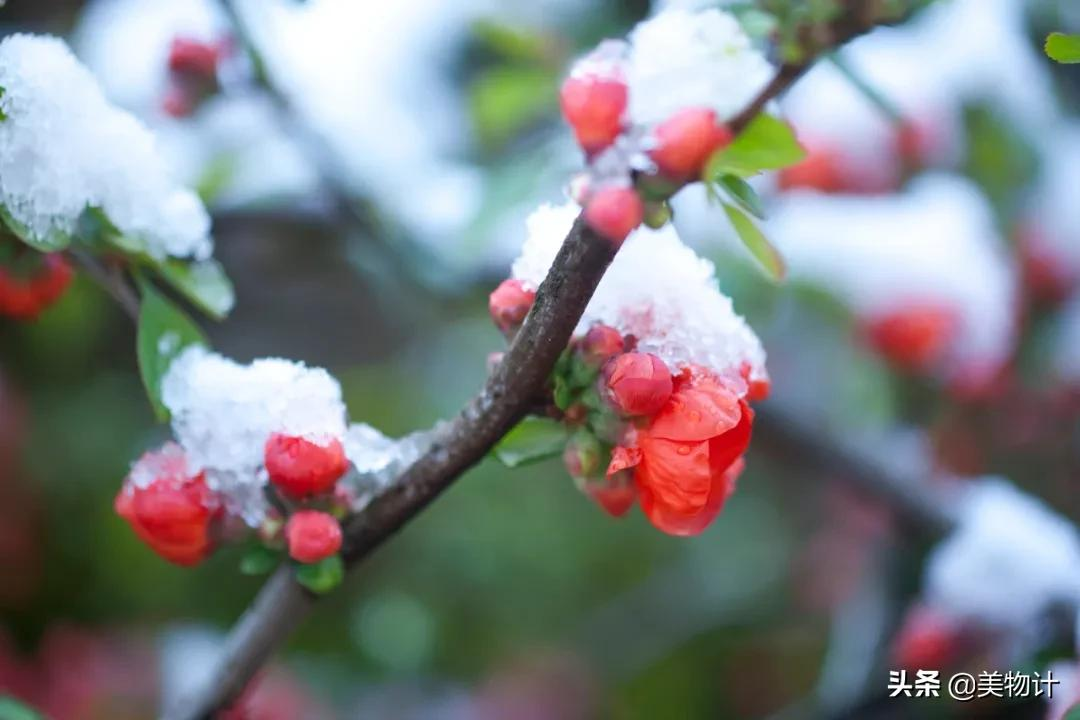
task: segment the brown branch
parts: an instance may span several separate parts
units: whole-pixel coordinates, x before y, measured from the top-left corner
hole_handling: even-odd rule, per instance
[[[528,412],[575,328],[596,287],[616,252],[611,244],[591,231],[579,217],[562,247],[538,293],[526,323],[480,393],[450,423],[439,429],[432,447],[403,473],[387,491],[346,524],[343,554],[350,569],[426,507],[460,475],[482,459],[502,436]],[[235,699],[271,654],[301,622],[316,599],[293,580],[287,565],[274,574],[229,636],[210,683],[165,713],[164,720],[193,720],[208,718]],[[737,133],[744,129],[766,104],[790,86],[809,67],[807,63],[784,65],[753,102],[728,125]],[[840,43],[872,26],[865,10],[874,0],[849,0],[853,9],[835,23],[834,38]]]

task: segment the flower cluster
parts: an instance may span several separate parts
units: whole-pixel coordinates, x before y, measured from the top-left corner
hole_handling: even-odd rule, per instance
[[[715,9],[693,12],[673,8],[637,25],[626,41],[606,41],[576,63],[560,90],[561,109],[588,161],[588,171],[577,185],[576,199],[585,206],[585,220],[599,233],[619,244],[651,213],[639,195],[646,194],[652,203],[662,202],[687,182],[698,179],[710,155],[730,142],[732,135],[724,123],[747,105],[768,81],[772,70],[731,14]]]
[[[186,565],[198,563],[219,543],[237,538],[245,525],[257,531],[258,540],[272,549],[284,547],[297,563],[315,563],[335,555],[343,543],[339,518],[359,508],[392,479],[402,463],[413,460],[425,445],[415,437],[396,443],[364,424],[348,427],[339,385],[326,371],[279,359],[261,359],[243,366],[195,345],[174,360],[163,381],[162,398],[171,415],[175,441],[145,455],[133,467],[116,499],[116,510],[151,548],[167,560]]]
[[[72,280],[73,270],[62,254],[54,253],[41,255],[31,252],[23,252],[25,246],[12,242],[0,242],[0,253],[11,249],[11,258],[0,256],[0,315],[22,320],[32,319],[60,298]]]
[[[766,396],[769,388],[761,343],[717,288],[714,267],[683,244],[670,224],[658,230],[640,228],[629,235],[585,310],[571,345],[556,364],[552,381],[552,402],[569,432],[564,462],[580,488],[613,516],[624,515],[637,501],[653,525],[676,536],[701,533],[720,511],[744,465],[742,456],[749,443],[753,417],[749,402]],[[528,237],[508,279],[491,296],[492,319],[510,334],[527,321],[527,308],[577,215],[571,204],[541,207],[528,219]]]

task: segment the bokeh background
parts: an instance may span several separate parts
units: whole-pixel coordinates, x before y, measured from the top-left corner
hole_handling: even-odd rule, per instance
[[[167,112],[169,45],[175,37],[238,43],[228,17],[214,0],[10,0],[0,11],[0,32],[50,32],[65,36],[114,100],[152,126],[180,175],[199,190],[213,213],[216,253],[236,285],[237,307],[227,321],[207,327],[216,350],[239,360],[279,355],[327,367],[341,380],[351,416],[396,436],[454,413],[483,380],[487,355],[504,343],[486,315],[486,294],[504,277],[523,237],[523,218],[540,201],[557,200],[580,159],[558,114],[557,87],[570,61],[604,37],[619,36],[655,9],[644,1],[332,0],[237,2],[260,65],[236,51],[220,67],[221,87],[178,118]],[[866,38],[806,81],[810,89],[781,105],[819,165],[800,177],[762,178],[759,188],[777,214],[773,240],[792,249],[790,282],[771,284],[735,242],[723,218],[689,196],[675,212],[685,239],[718,264],[722,285],[766,342],[776,407],[798,410],[823,441],[852,443],[881,465],[945,485],[988,473],[1005,476],[1072,519],[1080,518],[1080,296],[1070,300],[1080,269],[1080,70],[1047,61],[1040,48],[1047,31],[1080,31],[1080,7],[1068,0],[944,0],[907,25]],[[327,598],[264,677],[244,712],[251,718],[485,718],[1044,717],[1042,702],[883,702],[892,638],[919,594],[922,561],[933,538],[806,459],[757,443],[736,496],[712,528],[691,540],[663,536],[637,514],[614,522],[580,495],[557,460],[511,471],[490,460],[473,470]],[[145,718],[194,680],[262,581],[237,572],[243,548],[226,548],[195,570],[172,567],[151,553],[112,511],[112,500],[133,458],[164,440],[139,383],[131,322],[94,284],[80,276],[62,301],[31,324],[0,320],[0,686],[56,718]],[[950,321],[900,338],[948,345],[947,361],[919,368],[869,328],[883,297],[916,307],[945,305]],[[824,244],[857,224],[866,247],[889,246],[889,268],[860,265],[862,254],[829,248],[830,263],[798,262],[801,233]],[[963,188],[934,208],[917,189],[929,178]],[[1068,643],[1045,642],[1024,663],[1069,655]],[[972,196],[990,219],[969,221]],[[936,253],[962,234],[960,248]]]

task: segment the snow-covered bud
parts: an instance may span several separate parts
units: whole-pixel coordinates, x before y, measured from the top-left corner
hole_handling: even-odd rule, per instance
[[[648,154],[663,175],[676,181],[689,181],[699,176],[705,164],[713,152],[730,143],[733,135],[726,126],[719,123],[715,111],[705,108],[685,108],[655,128],[652,138],[654,145]]]
[[[342,531],[338,520],[328,513],[315,510],[299,510],[291,516],[285,527],[285,535],[290,557],[301,563],[314,563],[334,555],[340,550],[342,543]]]
[[[614,356],[625,351],[625,340],[619,331],[605,324],[597,323],[590,328],[579,345],[580,353],[585,362],[594,366],[600,366]]]
[[[324,445],[302,437],[273,433],[267,441],[264,450],[264,465],[269,476],[270,482],[291,498],[300,499],[330,491],[349,468],[342,443],[337,438],[330,438]]]
[[[589,200],[584,212],[585,220],[593,230],[612,241],[616,246],[620,245],[632,231],[641,225],[644,217],[644,206],[637,192],[631,187],[608,187],[595,192]]]
[[[505,334],[516,330],[524,321],[535,299],[535,292],[524,288],[521,282],[515,279],[506,279],[489,295],[489,312],[496,326]]]
[[[592,155],[610,146],[622,131],[625,113],[628,101],[628,92],[618,57],[624,47],[619,43],[604,43],[595,52],[578,63],[560,88],[560,104],[565,118],[572,128],[578,143],[587,154]]]
[[[625,353],[610,360],[604,367],[604,380],[607,398],[618,411],[627,416],[647,416],[655,414],[667,403],[673,388],[672,375],[666,364],[657,356],[647,353]]]
[[[169,443],[160,450],[144,454],[135,464],[114,502],[114,510],[130,524],[135,533],[161,557],[179,565],[196,565],[212,551],[211,524],[220,512],[220,504],[215,494],[206,486],[204,474],[189,471],[184,453],[177,445]]]

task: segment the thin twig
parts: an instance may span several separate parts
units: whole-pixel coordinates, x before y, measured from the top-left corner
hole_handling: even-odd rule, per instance
[[[69,254],[83,270],[87,275],[112,296],[129,317],[134,321],[138,321],[140,306],[139,296],[125,278],[121,269],[114,265],[106,265],[98,258],[82,250],[70,250]]]

